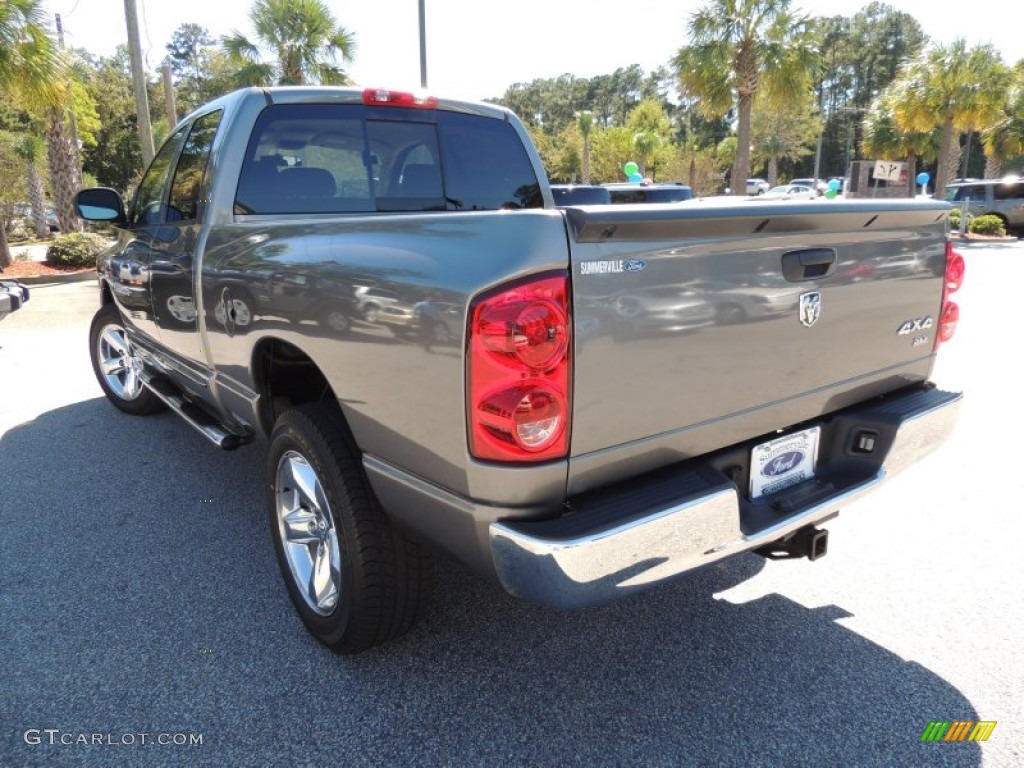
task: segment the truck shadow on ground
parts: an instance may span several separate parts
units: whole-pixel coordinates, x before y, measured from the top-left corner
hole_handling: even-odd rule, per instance
[[[809,609],[778,593],[739,605],[713,595],[757,575],[766,564],[755,556],[741,556],[624,603],[566,614],[524,604],[451,564],[439,562],[433,612],[410,636],[357,658],[338,658],[307,636],[288,602],[270,545],[264,506],[263,446],[220,453],[171,415],[134,420],[97,399],[54,410],[7,432],[0,440],[0,465],[3,469],[0,658],[5,673],[0,687],[9,734],[2,752],[16,764],[147,762],[223,765],[322,764],[625,765],[980,765],[978,744],[921,744],[920,737],[930,719],[977,719],[973,705],[950,682],[837,624],[847,613],[837,606]],[[106,749],[24,744],[23,729],[48,727],[90,733],[187,732],[204,734],[203,747],[151,753],[138,746]]]

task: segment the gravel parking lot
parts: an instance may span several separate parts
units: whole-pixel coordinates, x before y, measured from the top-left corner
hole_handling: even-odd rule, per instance
[[[830,555],[817,562],[766,562],[753,555],[739,557],[626,603],[566,615],[519,602],[453,565],[441,564],[432,616],[402,641],[353,659],[335,657],[308,636],[292,610],[274,560],[263,507],[263,445],[221,453],[171,414],[136,420],[105,402],[90,370],[85,334],[97,299],[92,283],[33,288],[31,301],[0,326],[0,765],[759,765],[1024,765],[1024,565],[1021,558],[1024,470],[1016,466],[1024,423],[1018,401],[1020,285],[1024,285],[1024,243],[1006,241],[964,245],[968,268],[959,333],[942,354],[934,379],[968,394],[954,439],[928,460],[830,523]],[[987,743],[920,743],[931,720],[989,720],[998,722]]]

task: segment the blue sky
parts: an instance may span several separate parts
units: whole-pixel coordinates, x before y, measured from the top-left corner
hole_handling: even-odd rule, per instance
[[[447,96],[477,99],[501,95],[511,83],[567,73],[589,77],[637,62],[649,70],[667,62],[685,41],[686,20],[702,4],[696,0],[517,0],[513,3],[490,0],[426,0],[429,91]],[[337,19],[357,35],[358,49],[351,73],[361,85],[414,88],[419,86],[418,0],[362,0],[358,2],[326,1]],[[890,0],[889,4],[914,15],[931,38],[947,43],[962,35],[969,43],[992,42],[1010,63],[1024,57],[1024,37],[1018,24],[999,23],[1000,13],[991,8],[977,14],[963,4],[939,0]],[[218,36],[236,29],[248,34],[247,19],[250,0],[138,0],[148,66],[156,68],[165,54],[164,46],[180,23],[198,23]],[[50,16],[62,14],[68,43],[105,56],[126,40],[123,0],[48,0],[43,3]],[[868,3],[857,0],[804,0],[797,5],[806,13],[817,15],[851,15]]]

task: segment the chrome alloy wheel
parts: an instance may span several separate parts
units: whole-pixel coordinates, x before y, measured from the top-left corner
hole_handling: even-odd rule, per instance
[[[296,586],[310,608],[319,615],[327,616],[336,608],[340,594],[340,573],[341,561],[337,533],[322,483],[309,462],[300,454],[294,451],[286,451],[278,462],[275,503],[281,544]]]
[[[103,327],[98,337],[96,353],[100,369],[109,388],[118,397],[126,401],[134,401],[142,393],[143,385],[139,373],[142,368],[141,360],[133,354],[123,326],[108,324]]]

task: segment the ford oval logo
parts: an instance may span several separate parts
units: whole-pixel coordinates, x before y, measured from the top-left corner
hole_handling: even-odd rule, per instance
[[[645,261],[641,259],[635,260],[627,260],[623,262],[623,267],[626,272],[638,272],[644,269],[646,265]]]
[[[804,458],[804,454],[799,451],[790,451],[777,456],[766,464],[761,471],[762,475],[769,477],[775,477],[784,474],[800,464]]]

